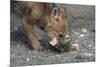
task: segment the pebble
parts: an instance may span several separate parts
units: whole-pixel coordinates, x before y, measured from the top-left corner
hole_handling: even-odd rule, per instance
[[[92,45],[87,45],[90,47],[92,47]]]
[[[88,52],[84,53],[83,55],[88,56],[92,56],[92,54],[90,53],[86,53]]]
[[[11,56],[14,56],[16,54],[12,53]]]
[[[75,51],[71,52],[71,53],[75,55],[76,54],[78,54],[78,52]]]
[[[29,61],[31,59],[28,58],[25,60]]]
[[[16,27],[14,27],[14,30],[17,31],[19,29]]]
[[[18,49],[20,46],[21,45],[17,45]]]
[[[28,53],[31,54],[30,50]]]
[[[55,55],[58,56],[60,55]]]
[[[77,32],[74,32],[74,34],[79,35],[81,33]]]
[[[80,37],[84,37],[86,35],[82,34],[81,33]]]
[[[87,31],[87,29],[85,28],[83,28],[81,29],[83,33],[86,33]]]

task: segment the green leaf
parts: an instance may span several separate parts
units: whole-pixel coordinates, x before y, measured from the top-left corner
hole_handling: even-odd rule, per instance
[[[67,40],[63,45],[64,45],[63,49],[66,51],[69,50],[69,49],[71,45],[70,42],[71,44],[71,39]]]

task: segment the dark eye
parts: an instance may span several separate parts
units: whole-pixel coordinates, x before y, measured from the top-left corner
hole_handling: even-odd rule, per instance
[[[57,7],[55,7],[54,9],[53,7],[52,16],[55,18],[57,18],[59,14],[59,11]]]

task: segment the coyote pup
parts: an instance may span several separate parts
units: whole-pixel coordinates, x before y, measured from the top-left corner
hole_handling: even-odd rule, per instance
[[[66,9],[62,7],[62,8],[57,7],[52,3],[32,2],[28,2],[16,1],[12,1],[11,4],[12,5],[11,8],[12,8],[11,10],[12,12],[10,13],[15,13],[15,14],[20,16],[22,20],[22,24],[24,29],[25,29],[25,31],[27,34],[27,36],[32,44],[32,48],[36,50],[39,49],[43,48],[42,47],[40,43],[40,40],[43,39],[43,38],[44,37],[39,35],[43,34],[36,29],[40,29],[40,30],[45,32],[46,33],[52,33],[50,34],[55,36],[58,32],[59,34],[59,32],[66,33],[68,31],[66,11]]]

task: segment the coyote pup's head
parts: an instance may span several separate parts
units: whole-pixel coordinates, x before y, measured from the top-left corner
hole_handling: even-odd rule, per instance
[[[69,30],[67,30],[68,26],[67,27],[67,22],[66,9],[64,8],[55,8],[57,7],[53,8],[51,15],[52,16],[49,16],[47,20],[48,22],[46,26],[48,31],[52,33],[54,34],[52,35],[56,35],[58,33],[63,32],[61,33],[65,33]]]

